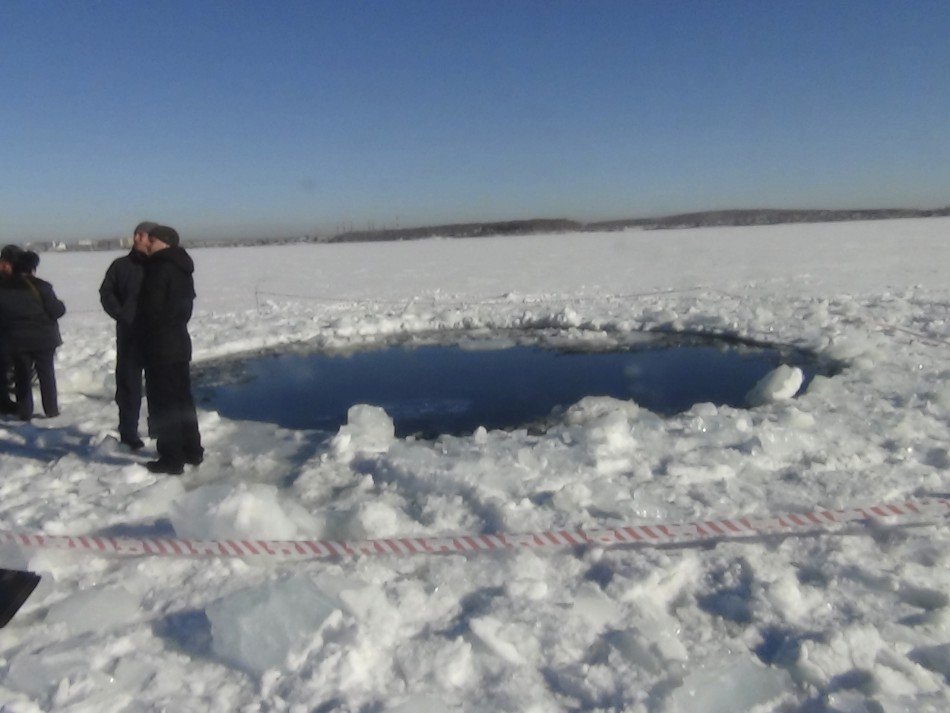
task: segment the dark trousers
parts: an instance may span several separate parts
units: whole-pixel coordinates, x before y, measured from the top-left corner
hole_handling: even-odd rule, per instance
[[[149,434],[157,440],[156,446],[160,460],[179,465],[189,462],[200,461],[203,455],[195,406],[191,391],[190,366],[188,362],[164,365],[146,366],[146,392],[149,414]]]
[[[12,362],[8,354],[7,354],[0,349],[0,413],[16,413],[16,407],[15,402],[12,397],[12,393],[11,385],[15,382],[11,379],[13,370]]]
[[[17,411],[19,418],[26,420],[32,419],[34,407],[32,387],[32,375],[35,368],[39,383],[43,408],[46,416],[53,417],[59,414],[56,379],[54,369],[54,349],[35,351],[15,352],[11,355],[13,360]]]
[[[143,379],[144,365],[138,350],[131,339],[117,341],[117,356],[115,372],[116,389],[115,400],[118,407],[119,419],[119,432],[121,440],[132,441],[139,439],[139,423],[143,390]]]

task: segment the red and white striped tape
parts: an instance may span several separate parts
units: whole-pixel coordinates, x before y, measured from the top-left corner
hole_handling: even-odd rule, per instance
[[[253,558],[260,557],[294,560],[306,560],[367,555],[409,555],[451,553],[464,554],[516,549],[533,549],[587,545],[607,546],[624,545],[652,546],[709,540],[747,538],[770,534],[796,534],[834,529],[842,524],[863,521],[875,521],[890,525],[918,522],[946,515],[950,510],[950,498],[932,498],[845,509],[792,513],[755,518],[745,517],[677,523],[660,523],[649,525],[628,525],[607,529],[576,529],[520,534],[497,534],[373,539],[349,541],[319,540],[196,540],[172,538],[126,538],[91,535],[50,535],[0,531],[0,542],[16,544],[28,548],[64,550],[80,553],[133,556]]]

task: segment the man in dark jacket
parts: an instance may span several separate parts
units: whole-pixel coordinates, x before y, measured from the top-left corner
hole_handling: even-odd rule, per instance
[[[0,283],[0,327],[4,334],[4,348],[12,359],[15,373],[17,414],[21,420],[29,421],[33,416],[32,376],[35,369],[38,378],[45,415],[51,418],[59,415],[54,363],[55,349],[62,344],[57,321],[65,312],[65,306],[56,296],[51,284],[36,277],[35,273],[40,257],[32,250],[18,253],[15,260],[13,276]]]
[[[16,403],[11,397],[11,375],[13,367],[6,344],[6,329],[0,326],[0,413],[7,414],[17,413]],[[0,252],[0,286],[13,275],[14,265],[18,256],[22,251],[17,245],[5,245]]]
[[[145,465],[153,473],[182,474],[185,463],[197,465],[203,461],[203,455],[195,407],[191,391],[190,368],[192,349],[187,324],[191,317],[195,295],[193,279],[194,264],[187,252],[181,247],[178,233],[168,226],[157,226],[149,231],[149,256],[145,265],[134,329],[135,337],[145,364],[146,396],[148,404],[150,433],[156,438],[159,458]]]
[[[155,222],[145,221],[134,227],[132,247],[128,255],[116,259],[109,266],[99,290],[101,304],[106,312],[116,321],[116,337],[115,398],[119,414],[119,433],[121,442],[135,451],[145,446],[139,434],[139,422],[141,407],[144,365],[133,332],[133,327],[148,251],[148,231],[159,226]]]

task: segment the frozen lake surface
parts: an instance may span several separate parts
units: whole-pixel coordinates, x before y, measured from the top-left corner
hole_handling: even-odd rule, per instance
[[[425,347],[485,339],[497,347],[510,333],[559,335],[544,345],[561,350],[628,348],[627,336],[649,332],[733,334],[758,343],[785,343],[847,367],[835,376],[808,376],[783,357],[750,409],[705,403],[662,417],[624,397],[585,396],[544,429],[487,429],[429,440],[394,437],[393,419],[375,405],[356,405],[335,433],[243,419],[203,401],[198,407],[206,461],[178,477],[152,475],[141,464],[155,457],[154,442],[134,453],[118,444],[114,392],[115,326],[99,307],[97,287],[116,253],[44,253],[39,271],[67,305],[56,363],[62,413],[58,418],[0,422],[0,521],[6,531],[94,537],[176,537],[202,540],[440,538],[751,518],[943,497],[950,493],[950,289],[950,217],[915,220],[351,244],[312,244],[193,250],[198,298],[190,327],[197,371],[229,378],[249,353],[362,352],[380,344]],[[233,558],[122,557],[6,542],[0,548],[0,567],[40,573],[41,583],[2,633],[0,707],[5,713],[209,711],[439,713],[587,711],[643,713],[946,713],[950,706],[950,529],[944,516],[906,527],[875,526],[669,547],[597,546],[290,562]],[[541,345],[511,338],[507,346]]]

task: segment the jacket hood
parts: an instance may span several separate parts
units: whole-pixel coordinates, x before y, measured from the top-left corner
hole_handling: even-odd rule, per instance
[[[192,274],[194,271],[194,264],[192,259],[184,249],[178,246],[172,246],[159,251],[149,257],[149,261],[163,261],[171,263],[187,274]]]

